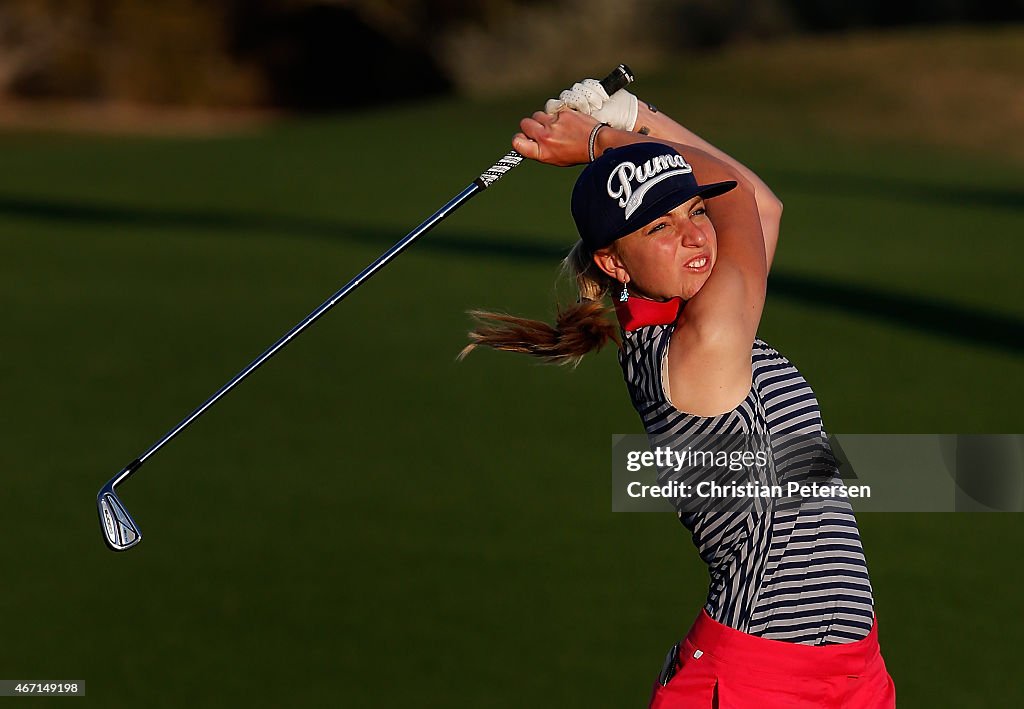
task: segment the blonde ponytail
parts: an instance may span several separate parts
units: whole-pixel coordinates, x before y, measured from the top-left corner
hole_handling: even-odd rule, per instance
[[[601,302],[605,296],[611,294],[618,283],[598,268],[594,262],[592,255],[579,240],[562,263],[562,275],[570,275],[575,280],[579,297],[577,303],[558,309],[554,326],[542,321],[479,310],[469,311],[478,326],[468,334],[471,341],[460,353],[458,359],[462,359],[478,346],[485,346],[500,350],[530,354],[548,363],[577,366],[587,353],[599,350],[611,340],[619,344],[618,326],[614,319],[613,309]]]

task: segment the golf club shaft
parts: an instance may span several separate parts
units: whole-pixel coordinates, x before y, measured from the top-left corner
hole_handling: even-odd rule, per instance
[[[383,254],[313,311],[249,364],[137,458],[132,461],[104,486],[99,496],[101,526],[106,524],[105,532],[112,549],[122,550],[135,544],[142,536],[114,494],[114,489],[141,468],[144,463],[201,416],[218,401],[343,299],[413,243],[478,193],[491,185],[524,160],[516,151],[509,151],[456,196]],[[633,76],[627,65],[621,64],[600,83],[610,96],[633,81]],[[127,528],[132,530],[132,540],[114,540],[111,536],[117,533],[118,519]]]
[[[435,212],[426,220],[384,253],[332,296],[322,303],[299,323],[266,349],[263,353],[221,387],[207,400],[184,418],[157,442],[136,459],[135,469],[169,443],[179,433],[201,416],[230,390],[237,386],[306,329],[322,317],[349,294],[375,274],[397,255],[408,248],[417,240],[484,188],[474,181],[453,199]]]
[[[297,324],[182,420],[123,470],[116,479],[115,485],[126,479],[135,472],[151,457],[183,431],[218,401],[343,299],[412,244],[418,238],[429,231],[444,219],[483,189],[480,177],[383,254]],[[491,184],[510,168],[502,164],[509,158],[505,156],[484,175],[499,169],[499,173],[489,178]]]

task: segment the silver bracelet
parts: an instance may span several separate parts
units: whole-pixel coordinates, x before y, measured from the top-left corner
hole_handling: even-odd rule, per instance
[[[591,131],[588,142],[588,154],[590,162],[595,161],[595,145],[597,136],[600,130],[605,127],[609,127],[609,123],[598,123]]]

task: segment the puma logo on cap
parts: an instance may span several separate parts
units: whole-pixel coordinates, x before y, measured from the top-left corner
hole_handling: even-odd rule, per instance
[[[607,194],[613,199],[617,199],[619,207],[624,208],[624,218],[628,220],[640,206],[646,193],[658,183],[674,176],[692,173],[692,168],[681,155],[674,153],[668,153],[651,158],[639,166],[627,160],[618,165],[609,176],[607,184]]]

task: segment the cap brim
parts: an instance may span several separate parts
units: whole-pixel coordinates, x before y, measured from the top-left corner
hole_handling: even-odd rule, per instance
[[[732,180],[698,186],[701,187],[696,194],[706,198],[710,198],[718,196],[734,189],[738,183]]]
[[[680,190],[672,192],[646,206],[643,210],[642,218],[623,225],[622,233],[617,233],[608,241],[606,245],[635,231],[642,228],[684,203],[695,197],[712,198],[724,194],[737,186],[737,182],[731,180],[701,185],[697,185],[696,189],[690,190]]]

